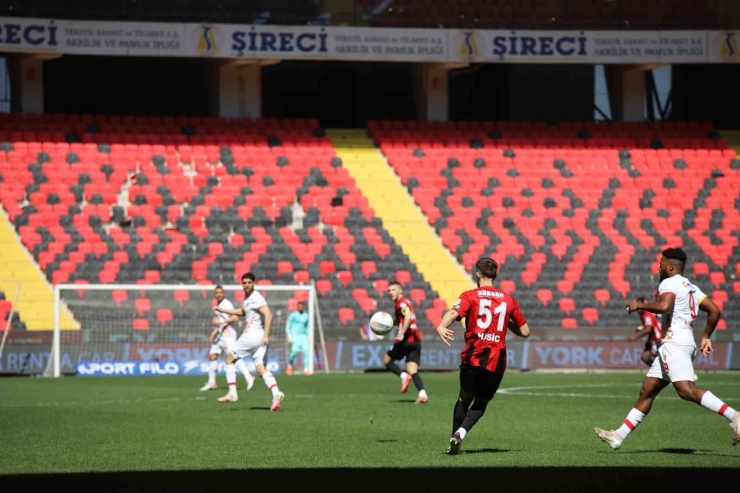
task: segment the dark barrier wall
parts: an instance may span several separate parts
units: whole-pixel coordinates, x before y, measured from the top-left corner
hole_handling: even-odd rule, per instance
[[[450,71],[450,119],[550,121],[588,121],[594,118],[594,65],[507,64],[482,64]]]
[[[740,99],[738,95],[738,82],[740,78],[740,65],[736,64],[721,65],[717,64],[704,64],[700,65],[672,65],[672,94],[673,108],[671,114],[671,120],[688,120],[711,121],[720,129],[737,129],[740,110]]]
[[[177,58],[64,56],[44,63],[44,103],[46,112],[141,115],[208,116],[207,60]]]
[[[325,127],[364,127],[370,119],[416,119],[414,92],[414,65],[403,63],[355,63],[283,61],[277,64],[262,68],[262,108],[264,117],[318,118]]]

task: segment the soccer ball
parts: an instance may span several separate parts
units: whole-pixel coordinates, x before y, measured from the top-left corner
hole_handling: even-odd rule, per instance
[[[378,335],[383,336],[387,334],[392,331],[394,323],[391,315],[386,312],[378,311],[371,316],[370,323],[370,327],[373,332]]]

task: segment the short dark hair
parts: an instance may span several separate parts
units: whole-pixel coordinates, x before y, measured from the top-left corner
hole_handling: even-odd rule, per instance
[[[483,257],[478,260],[475,265],[476,271],[480,273],[482,277],[487,278],[494,280],[497,276],[498,267],[498,263],[490,257]]]
[[[241,278],[242,281],[246,280],[244,279],[249,279],[253,281],[257,280],[256,279],[255,275],[253,273],[249,272],[248,272],[244,274],[243,274]]]
[[[298,300],[297,305],[304,305],[305,307],[305,302],[301,301],[299,301]]]
[[[401,283],[395,280],[389,283],[389,287],[395,285],[402,287]]]
[[[666,249],[662,251],[662,254],[665,258],[678,261],[682,264],[685,264],[687,260],[687,255],[682,248],[678,247],[672,247]]]
[[[223,289],[221,290],[225,289],[220,285],[217,285],[214,289],[214,291],[219,289]]]

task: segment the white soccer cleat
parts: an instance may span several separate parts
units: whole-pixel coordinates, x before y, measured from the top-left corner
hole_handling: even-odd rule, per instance
[[[733,432],[733,445],[736,446],[740,441],[740,412],[736,411],[731,423],[731,427]]]
[[[251,390],[255,383],[256,378],[252,377],[248,380],[247,381],[247,391]]]
[[[274,412],[278,411],[281,407],[281,403],[285,396],[283,392],[278,392],[277,396],[273,399],[272,405],[270,411]]]
[[[598,428],[594,428],[594,430],[599,437],[605,442],[610,445],[612,449],[616,450],[620,448],[622,444],[622,440],[620,436],[615,431],[611,430],[605,430]]]
[[[424,404],[428,403],[428,398],[425,394],[425,396],[418,396],[417,401],[416,399],[416,404]]]
[[[448,455],[457,455],[460,453],[462,440],[456,432],[450,439],[448,449],[444,452]]]
[[[214,383],[213,384],[209,383],[208,383],[199,389],[202,391],[214,390],[218,388],[218,385]]]
[[[224,396],[220,398],[218,398],[218,402],[225,403],[233,402],[237,402],[239,397],[235,394],[229,393]]]

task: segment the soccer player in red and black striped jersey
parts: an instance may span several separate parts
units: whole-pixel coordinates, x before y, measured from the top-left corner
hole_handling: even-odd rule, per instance
[[[395,304],[395,321],[398,327],[393,347],[387,352],[383,362],[387,369],[400,377],[402,381],[401,392],[405,394],[412,380],[419,391],[416,404],[428,403],[428,399],[421,376],[418,372],[421,356],[421,336],[416,323],[416,318],[412,304],[402,295],[402,287],[399,282],[395,281],[389,284],[388,292],[391,299]],[[395,362],[406,357],[406,371],[402,371]]]
[[[661,323],[656,315],[650,312],[643,310],[638,310],[641,320],[641,325],[634,334],[628,337],[628,342],[633,342],[648,335],[644,351],[641,356],[641,360],[650,368],[657,354],[657,350],[662,340],[662,328]],[[644,304],[648,304],[646,298],[643,297],[636,300]],[[657,290],[654,296],[654,301],[658,301]]]
[[[493,398],[503,378],[506,369],[507,357],[505,338],[508,330],[526,339],[531,332],[517,301],[510,295],[493,286],[493,281],[497,278],[498,265],[495,260],[486,257],[480,259],[475,266],[475,272],[478,288],[464,292],[450,310],[446,312],[437,330],[438,335],[449,347],[454,334],[450,327],[453,323],[464,318],[466,330],[464,335],[465,345],[461,355],[459,396],[454,408],[452,436],[446,454],[451,455],[459,454],[462,440],[484,414],[488,404]]]

